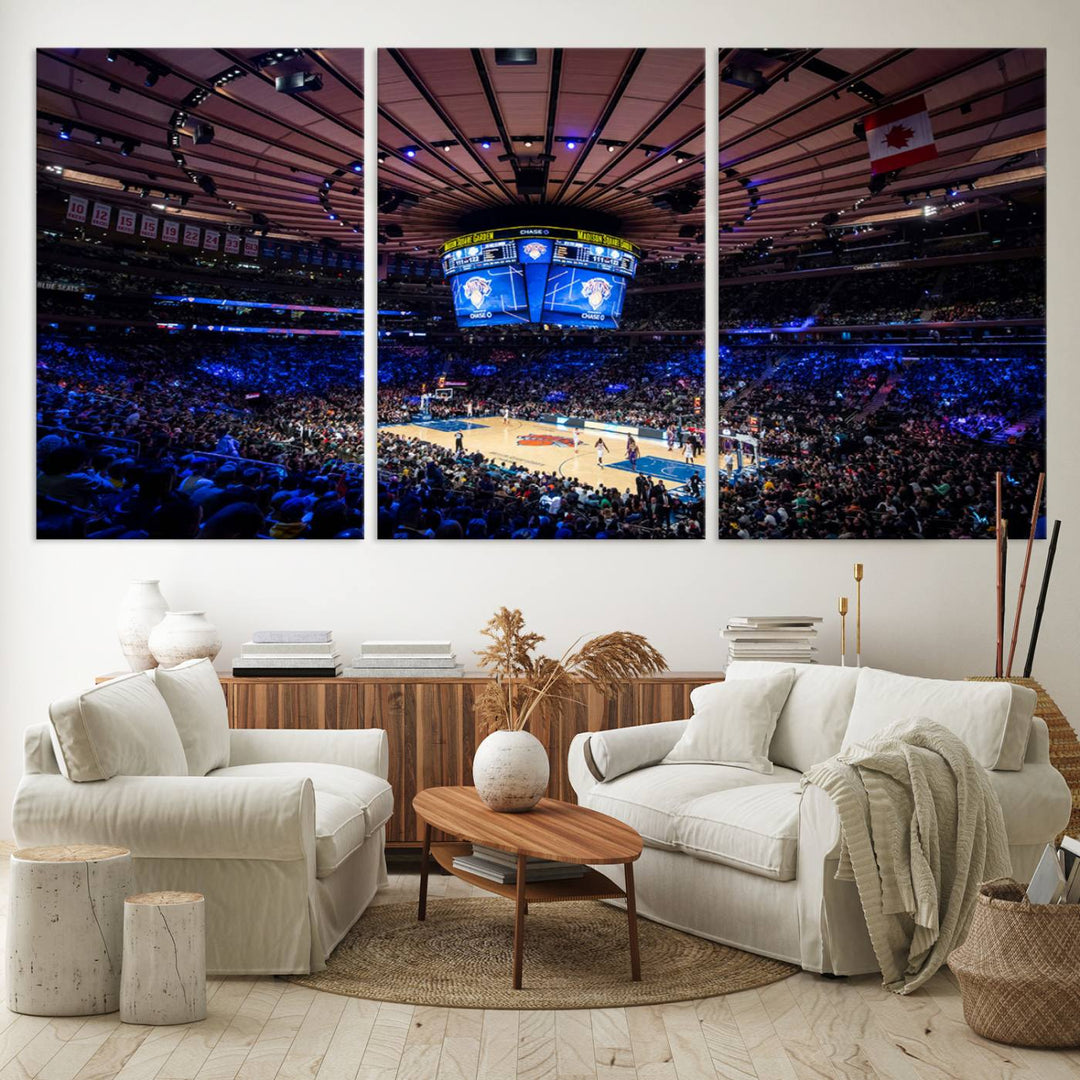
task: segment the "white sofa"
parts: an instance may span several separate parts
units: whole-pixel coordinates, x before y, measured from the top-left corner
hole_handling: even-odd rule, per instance
[[[386,734],[380,730],[299,730],[229,729],[220,685],[208,660],[170,670],[121,677],[50,708],[51,721],[26,730],[24,774],[13,805],[14,835],[19,846],[84,842],[119,844],[132,850],[136,890],[196,890],[207,897],[207,971],[214,974],[283,974],[316,971],[385,883],[384,832],[393,809]]]
[[[942,723],[962,738],[988,772],[1003,809],[1015,877],[1026,881],[1045,845],[1067,825],[1071,804],[1070,788],[1050,763],[1047,725],[1033,715],[1035,693],[1011,685],[918,679],[880,671],[812,665],[798,668],[769,745],[770,774],[721,764],[660,763],[682,736],[689,721],[672,721],[575,736],[569,751],[569,777],[581,804],[630,824],[643,836],[645,848],[634,870],[639,914],[700,936],[797,964],[810,971],[846,975],[878,971],[854,882],[835,881],[839,850],[839,821],[831,800],[816,786],[799,793],[803,771],[898,719],[923,716]],[[726,679],[752,678],[781,670],[782,665],[737,662],[728,667]]]

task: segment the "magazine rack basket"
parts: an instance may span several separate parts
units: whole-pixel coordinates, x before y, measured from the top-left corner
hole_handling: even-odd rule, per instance
[[[982,885],[970,931],[963,945],[951,953],[948,963],[960,982],[965,1019],[974,1031],[985,1038],[1012,1045],[1034,1047],[1074,1047],[1080,1045],[1080,904],[1032,905],[1027,901],[1024,886],[1008,878]]]

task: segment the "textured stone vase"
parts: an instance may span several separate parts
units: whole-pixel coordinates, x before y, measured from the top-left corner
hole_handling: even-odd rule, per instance
[[[217,629],[207,620],[203,611],[168,611],[161,622],[150,632],[149,647],[158,664],[164,667],[173,667],[188,660],[207,658],[213,661],[221,650],[222,642]]]
[[[120,607],[117,618],[117,631],[122,651],[129,668],[133,671],[147,670],[156,667],[158,663],[149,649],[148,638],[151,630],[164,618],[168,605],[159,588],[159,582],[156,578],[131,581]]]
[[[503,812],[520,812],[530,810],[546,793],[549,777],[549,763],[547,753],[542,743],[527,731],[498,730],[486,737],[477,748],[473,760],[473,780],[482,801],[493,810]]]

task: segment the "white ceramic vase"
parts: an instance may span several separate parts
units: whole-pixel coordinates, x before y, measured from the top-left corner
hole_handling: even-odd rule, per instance
[[[189,660],[206,658],[215,659],[223,645],[220,636],[214,625],[207,620],[203,611],[167,611],[163,619],[149,634],[149,647],[154,657],[162,667],[172,667]]]
[[[151,653],[148,643],[149,633],[164,617],[168,605],[160,590],[157,578],[131,581],[120,607],[117,618],[117,631],[122,651],[129,668],[133,671],[147,670],[156,667],[158,662]]]
[[[498,730],[487,736],[476,749],[473,761],[473,780],[482,801],[493,810],[503,812],[520,812],[530,810],[546,793],[549,777],[548,755],[542,743],[527,731]]]

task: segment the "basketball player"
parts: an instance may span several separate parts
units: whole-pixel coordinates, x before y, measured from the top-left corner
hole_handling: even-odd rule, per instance
[[[463,434],[461,430],[457,430],[454,437],[455,441],[455,454],[460,455],[464,453],[463,444]]]
[[[510,412],[509,406],[507,404],[503,409],[503,420],[504,426],[508,426],[509,422]]]
[[[685,439],[683,446],[684,463],[691,464],[694,462],[695,454],[693,439]]]
[[[731,486],[736,463],[735,454],[729,449],[725,456],[724,464],[727,477],[728,485]]]
[[[608,448],[601,435],[596,441],[594,445],[595,449],[598,467],[603,468],[604,463],[603,462],[604,455],[609,452]]]
[[[467,416],[470,420],[474,414],[474,408],[473,404],[472,399],[468,399],[466,406],[466,410]]]
[[[573,449],[576,456],[581,442],[581,433],[579,428],[575,427],[572,432],[573,436]]]
[[[626,458],[630,465],[632,471],[636,472],[636,465],[639,455],[639,450],[636,441],[632,435],[628,435],[626,446]]]

